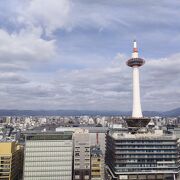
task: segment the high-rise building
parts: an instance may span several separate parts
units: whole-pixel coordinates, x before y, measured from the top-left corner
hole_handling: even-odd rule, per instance
[[[0,142],[0,180],[19,180],[22,178],[23,162],[23,150],[21,146],[15,142]]]
[[[73,135],[74,141],[74,172],[73,179],[76,180],[89,180],[91,179],[90,172],[91,174],[90,167],[90,136],[88,130],[83,129],[79,129],[75,131]]]
[[[24,180],[71,180],[72,178],[72,173],[73,151],[73,147],[72,132],[63,132],[53,133],[49,132],[41,133],[35,133],[35,132],[26,135],[25,145],[24,162],[24,170],[23,177],[24,175]]]
[[[176,180],[177,177],[179,177],[180,166],[179,151],[179,143],[178,139],[175,135],[169,134],[163,131],[164,130],[151,129],[146,128],[146,127],[150,120],[150,118],[143,117],[141,108],[140,97],[139,74],[139,67],[143,65],[145,61],[138,57],[137,43],[134,40],[134,45],[132,58],[127,61],[127,65],[133,68],[133,105],[132,116],[125,119],[128,127],[127,131],[116,130],[112,129],[107,135],[106,162],[108,175],[106,179],[119,180],[123,179],[130,180],[134,179],[143,180]]]
[[[102,152],[99,146],[94,146],[92,147],[91,148],[91,180],[104,180],[104,157]]]

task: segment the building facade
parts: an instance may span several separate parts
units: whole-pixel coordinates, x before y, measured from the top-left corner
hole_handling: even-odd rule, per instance
[[[72,178],[72,171],[73,151],[73,147],[72,132],[50,133],[46,132],[44,133],[38,133],[30,134],[26,135],[24,159],[24,180],[71,180]]]
[[[82,129],[78,129],[74,132],[73,136],[74,140],[74,168],[73,179],[76,180],[89,180],[91,179],[90,162],[90,136],[88,130]]]
[[[153,132],[145,132],[133,134],[126,132],[110,132],[107,136],[107,149],[106,160],[107,168],[111,178],[109,178],[114,180],[121,179],[138,179],[145,180],[149,179],[154,180],[161,180],[170,179],[174,180],[178,178],[180,168],[179,161],[179,146],[178,139],[175,135],[164,134],[162,130],[158,130]]]
[[[0,180],[19,180],[22,178],[23,160],[23,150],[21,146],[15,142],[0,142]]]
[[[106,127],[91,127],[87,126],[89,127],[60,127],[56,128],[56,131],[59,132],[68,131],[72,131],[74,132],[79,129],[84,129],[88,131],[89,132],[90,146],[94,146],[98,144],[99,145],[101,150],[102,150],[103,155],[105,155],[106,145],[106,134],[108,130],[108,128]]]
[[[93,146],[95,147],[91,147],[91,180],[104,180],[104,157],[102,151],[101,151],[99,146]]]

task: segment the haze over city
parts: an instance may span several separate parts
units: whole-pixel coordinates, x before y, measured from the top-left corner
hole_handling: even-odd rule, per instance
[[[91,110],[118,110],[127,111],[131,110],[132,98],[132,75],[131,68],[126,67],[126,61],[131,57],[132,43],[135,38],[138,43],[139,55],[146,60],[146,64],[141,70],[141,98],[143,110],[170,110],[174,108],[180,107],[179,99],[180,95],[180,38],[179,27],[180,29],[179,13],[180,3],[178,0],[170,1],[155,1],[111,0],[79,0],[75,1],[65,0],[53,0],[49,1],[41,0],[12,0],[14,1],[7,0],[0,3],[0,98],[1,100],[0,109],[68,109]]]

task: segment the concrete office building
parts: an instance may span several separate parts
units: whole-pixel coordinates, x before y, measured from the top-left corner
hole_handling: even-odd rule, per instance
[[[108,127],[92,127],[86,126],[88,127],[84,126],[86,127],[82,126],[84,127],[79,126],[81,127],[60,127],[56,128],[56,132],[71,131],[75,132],[75,131],[79,129],[83,129],[88,130],[89,133],[90,145],[91,146],[99,145],[101,150],[102,150],[103,155],[105,155],[106,143],[106,134],[108,130]]]
[[[104,157],[102,153],[102,151],[101,151],[99,146],[93,146],[95,147],[91,147],[91,180],[104,180]]]
[[[22,178],[23,160],[23,150],[21,146],[15,142],[0,142],[0,180],[19,180]]]
[[[102,152],[103,156],[104,157],[105,157],[106,143],[106,134],[108,130],[108,128],[107,128],[101,127],[103,128],[92,128],[92,130],[90,130],[90,142],[91,146],[96,146],[97,144],[100,148]]]
[[[90,167],[90,136],[88,130],[82,129],[78,129],[74,132],[73,136],[74,142],[74,172],[73,179],[76,180],[89,180],[91,179],[90,172],[91,174]]]
[[[72,132],[64,132],[54,133],[47,132],[43,133],[31,133],[26,135],[25,145],[24,162],[24,180],[71,180],[72,178],[72,173],[73,151],[73,147]]]
[[[178,138],[174,135],[164,134],[162,130],[156,130],[153,132],[144,131],[134,134],[123,132],[115,132],[111,131],[107,137],[107,150],[106,163],[108,166],[108,171],[111,175],[111,179],[115,180],[120,179],[138,179],[145,180],[147,179],[152,180],[156,180],[175,179],[180,176],[178,174],[180,169],[179,158],[179,153],[178,155],[179,147]]]

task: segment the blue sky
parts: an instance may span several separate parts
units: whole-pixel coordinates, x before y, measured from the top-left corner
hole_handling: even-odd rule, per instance
[[[140,55],[146,60],[146,64],[141,68],[141,94],[143,110],[169,110],[180,106],[179,100],[180,96],[180,17],[179,9],[180,3],[178,0],[171,1],[167,0],[159,1],[151,0],[61,0],[1,0],[0,5],[0,96],[1,101],[0,108],[13,109],[70,109],[93,110],[131,110],[132,98],[132,74],[131,69],[125,63],[127,59],[131,57],[132,47],[132,40],[137,39]]]

